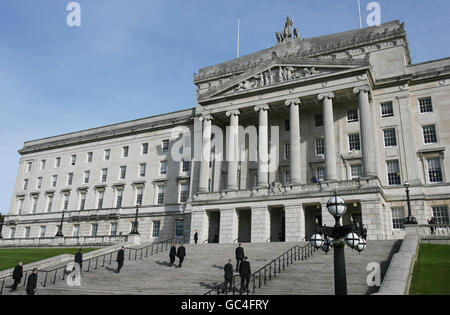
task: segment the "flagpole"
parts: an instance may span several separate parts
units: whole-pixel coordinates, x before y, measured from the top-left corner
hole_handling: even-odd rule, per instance
[[[361,13],[360,0],[358,0],[358,5],[359,19],[360,29],[362,29],[362,26]]]
[[[238,17],[238,27],[237,42],[237,58],[241,57],[240,56],[239,52],[240,48],[239,45],[240,47],[240,17]]]

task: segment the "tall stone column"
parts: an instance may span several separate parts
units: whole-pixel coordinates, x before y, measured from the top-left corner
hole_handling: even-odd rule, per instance
[[[263,243],[267,241],[270,236],[270,214],[267,206],[260,207],[251,207],[251,243]]]
[[[229,131],[227,134],[227,157],[228,163],[227,186],[227,190],[237,190],[238,186],[238,180],[237,176],[238,172],[239,156],[239,136],[238,138],[239,130],[239,117],[240,113],[239,110],[234,110],[226,112],[226,116],[230,116],[230,122]]]
[[[258,153],[258,187],[267,187],[269,184],[269,163],[268,140],[268,114],[269,106],[266,104],[262,105],[259,105],[254,108],[255,111],[260,113],[259,114]]]
[[[304,210],[301,204],[295,205],[285,205],[285,242],[299,242],[304,240],[305,236],[305,221]]]
[[[372,109],[371,109],[369,101],[369,96],[370,86],[363,86],[354,88],[353,92],[358,94],[358,99],[360,114],[360,130],[362,146],[363,163],[364,171],[365,176],[376,176],[376,167],[375,158],[376,154],[375,149],[375,137],[374,133]]]
[[[200,169],[199,180],[199,192],[208,192],[209,167],[209,163],[211,152],[211,132],[212,116],[206,115],[199,118],[203,123],[203,128],[202,145],[203,143],[202,152],[202,156]]]
[[[337,180],[336,157],[336,146],[335,139],[334,126],[333,105],[332,100],[334,97],[334,93],[328,93],[324,94],[320,94],[318,97],[319,100],[323,100],[323,110],[324,132],[325,136],[324,141],[326,180]]]
[[[294,184],[300,184],[301,180],[301,176],[300,159],[301,159],[300,152],[300,132],[299,109],[300,99],[296,99],[288,100],[285,103],[286,106],[290,107],[290,151],[291,183]]]
[[[238,216],[236,210],[233,208],[229,209],[220,209],[220,222],[219,243],[233,243],[238,237]]]

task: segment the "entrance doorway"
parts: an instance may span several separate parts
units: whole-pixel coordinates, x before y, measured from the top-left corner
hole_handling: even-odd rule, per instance
[[[270,209],[270,241],[273,242],[284,242],[285,240],[285,213],[284,208],[274,208]]]
[[[237,209],[238,221],[238,242],[250,242],[251,240],[251,210],[249,209],[239,209],[238,211]]]
[[[354,201],[350,201],[348,202],[347,203],[347,209],[343,216],[342,223],[343,225],[347,225],[353,223],[354,225],[359,227],[363,225],[362,218],[361,207],[359,202]]]
[[[220,211],[206,211],[206,212],[208,219],[208,238],[207,242],[210,243],[217,243],[219,242],[220,220]]]
[[[321,208],[320,204],[316,205],[306,206],[304,211],[305,217],[305,240],[309,240],[312,235],[315,234],[316,230],[316,226],[317,222],[321,227],[322,223],[322,219]]]

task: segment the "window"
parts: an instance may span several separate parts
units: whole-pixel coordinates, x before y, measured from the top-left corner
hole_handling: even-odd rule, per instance
[[[68,177],[67,184],[68,186],[72,185],[73,179],[73,173],[68,173]]]
[[[10,230],[10,237],[12,240],[15,236],[16,228],[14,227],[13,226]]]
[[[362,164],[355,164],[350,166],[351,168],[351,179],[356,179],[361,177],[362,175]]]
[[[52,185],[50,186],[55,187],[56,187],[57,183],[57,175],[53,175],[52,178]]]
[[[360,149],[360,138],[358,133],[354,134],[350,134],[348,135],[349,147],[349,151],[359,151]]]
[[[97,209],[101,209],[103,208],[104,192],[103,190],[102,190],[98,192],[98,200]]]
[[[347,111],[347,122],[354,122],[358,121],[358,110],[356,109],[352,109]]]
[[[76,155],[71,155],[71,164],[73,167],[76,163]]]
[[[142,206],[140,205],[142,205],[143,197],[143,187],[138,187],[137,191],[136,200],[136,205]]]
[[[30,237],[30,233],[31,227],[25,227],[25,238],[29,238]]]
[[[167,174],[167,162],[165,161],[161,161],[160,164],[160,174]]]
[[[148,154],[148,143],[143,143],[142,146],[141,154],[144,155]]]
[[[111,226],[111,235],[113,236],[117,235],[117,231],[118,223],[112,223]]]
[[[93,152],[88,152],[87,155],[87,163],[92,163],[93,157]]]
[[[23,210],[24,198],[25,197],[22,197],[18,199],[18,214],[21,214],[22,210]]]
[[[32,168],[32,164],[33,162],[32,161],[28,161],[27,164],[26,170],[27,172],[31,172]]]
[[[385,147],[393,147],[397,146],[396,132],[395,128],[388,128],[390,129],[385,129],[383,130],[384,136],[384,143]]]
[[[184,221],[175,221],[175,236],[178,237],[182,237],[184,234]]]
[[[284,148],[284,157],[285,159],[289,159],[290,157],[290,143],[285,143]]]
[[[384,117],[390,117],[394,116],[393,109],[393,104],[390,100],[390,102],[381,103],[381,116]]]
[[[325,170],[323,167],[321,167],[316,169],[316,177],[319,181],[323,181],[325,177],[324,178]]]
[[[392,221],[393,229],[403,229],[404,227],[404,219],[405,221],[404,209],[400,207],[401,208],[392,208],[391,213],[392,211]]]
[[[163,140],[162,143],[162,152],[168,152],[169,148],[169,140]]]
[[[23,190],[27,190],[29,181],[29,179],[24,179],[23,186]]]
[[[106,182],[107,178],[107,175],[108,169],[104,168],[103,170],[102,168],[102,175],[101,180],[102,182]]]
[[[427,159],[428,173],[429,182],[432,183],[441,183],[443,180],[443,176],[442,171],[440,158],[429,158],[431,159]]]
[[[31,213],[34,214],[36,213],[36,211],[38,203],[38,195],[33,195],[32,198],[32,206]]]
[[[52,209],[53,199],[54,198],[53,195],[49,195],[48,197],[47,204],[47,212],[51,212]]]
[[[449,211],[448,206],[435,206],[437,207],[432,207],[433,212],[433,216],[436,220],[436,224],[450,224],[449,215]]]
[[[189,187],[187,183],[183,183],[181,184],[180,185],[180,202],[183,203],[187,202],[188,197],[189,193]]]
[[[182,164],[182,172],[189,172],[190,170],[190,161],[183,161]]]
[[[284,181],[285,185],[291,184],[290,183],[290,173],[291,172],[288,171],[284,172]]]
[[[157,204],[160,205],[164,204],[165,187],[164,185],[160,185],[159,187],[158,185],[157,202]]]
[[[86,191],[82,191],[81,193],[80,191],[80,205],[79,209],[82,210],[84,210],[85,209],[86,197],[87,194]]]
[[[98,230],[98,224],[96,223],[91,225],[93,226],[92,227],[91,232],[92,230],[91,236],[95,236],[93,237],[97,236]]]
[[[64,196],[63,209],[61,210],[66,211],[67,211],[68,207],[69,199],[69,194],[65,194]]]
[[[285,131],[290,131],[290,120],[285,120]]]
[[[432,100],[431,97],[425,97],[427,98],[423,98],[419,99],[420,114],[421,113],[433,112]]]
[[[43,170],[45,169],[46,164],[46,160],[41,160],[41,164],[40,169]]]
[[[87,184],[89,183],[90,173],[90,171],[85,171],[84,174],[84,183]]]
[[[433,143],[437,143],[437,136],[436,129],[435,125],[426,125],[428,126],[423,126],[423,130],[424,142],[426,144]]]
[[[146,171],[146,163],[142,163],[141,165],[140,163],[140,167],[139,176],[141,177],[145,177]]]
[[[80,226],[81,225],[77,224],[73,226],[73,237],[79,237]]]
[[[123,193],[123,189],[119,189],[118,188],[117,193],[116,208],[121,208],[122,206]]]
[[[37,183],[36,187],[37,189],[41,189],[42,187],[42,177],[38,177],[37,179]]]
[[[315,115],[315,126],[318,127],[323,126],[323,114],[319,114]]]
[[[41,226],[40,229],[40,237],[43,238],[45,237],[46,231],[46,226]]]
[[[61,163],[61,157],[56,157],[55,160],[55,167],[58,168],[60,167]]]
[[[399,164],[398,160],[390,160],[392,161],[387,161],[388,182],[388,185],[400,185],[401,183],[400,173]]]
[[[110,158],[110,149],[105,149],[104,152],[104,160],[109,160]]]
[[[121,166],[120,169],[120,175],[119,179],[123,179],[122,180],[126,178],[126,166]]]
[[[124,146],[122,149],[122,157],[128,157],[129,150],[129,146]]]
[[[152,237],[156,237],[155,238],[160,236],[160,222],[158,219],[157,221],[153,221]]]
[[[323,155],[324,153],[324,140],[322,137],[321,139],[317,139],[316,138],[315,143],[316,149],[315,147],[316,153],[316,155]]]

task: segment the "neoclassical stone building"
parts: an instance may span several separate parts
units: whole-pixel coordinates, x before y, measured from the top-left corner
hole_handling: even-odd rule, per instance
[[[450,148],[450,58],[412,65],[404,25],[395,21],[373,27],[313,38],[302,39],[297,31],[293,37],[277,35],[277,46],[220,64],[200,69],[193,77],[197,88],[197,105],[194,109],[28,142],[20,151],[22,156],[11,206],[3,233],[6,238],[54,236],[63,211],[67,212],[64,235],[106,235],[130,232],[136,204],[140,204],[139,227],[144,243],[181,234],[192,241],[194,231],[198,231],[200,242],[242,242],[299,241],[313,235],[315,223],[332,225],[334,221],[324,205],[335,192],[349,203],[342,223],[365,224],[369,239],[389,239],[403,237],[402,220],[407,213],[404,183],[410,183],[412,212],[420,224],[434,215],[440,223],[449,221],[450,187],[447,177],[450,172],[450,164],[444,155]],[[178,125],[191,133],[184,139],[183,160],[177,159],[169,152],[181,141],[172,132]]]

